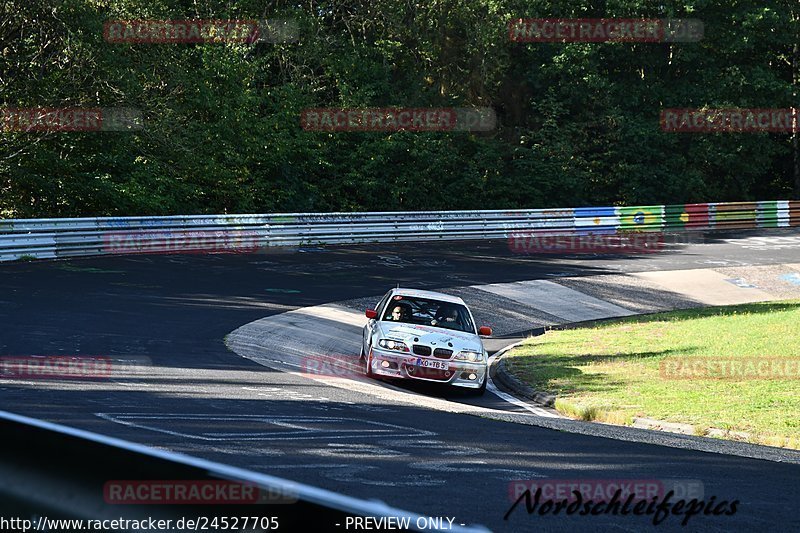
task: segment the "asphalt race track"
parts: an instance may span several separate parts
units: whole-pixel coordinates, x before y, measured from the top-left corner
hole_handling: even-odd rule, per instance
[[[560,431],[517,421],[513,417],[535,417],[489,393],[479,400],[431,390],[410,390],[422,400],[430,397],[468,409],[472,406],[508,411],[507,421],[392,401],[390,396],[372,395],[268,368],[228,351],[223,338],[244,324],[303,307],[376,296],[395,285],[429,289],[574,276],[729,266],[800,263],[800,230],[773,233],[797,244],[754,250],[738,245],[734,235],[706,237],[706,243],[679,246],[667,252],[638,256],[526,256],[511,254],[505,242],[374,245],[301,249],[272,254],[108,257],[0,265],[0,356],[59,355],[110,356],[128,370],[100,381],[0,381],[0,405],[5,410],[278,476],[365,499],[380,499],[392,506],[430,516],[455,517],[458,524],[481,524],[494,531],[537,531],[591,529],[638,531],[651,527],[652,516],[528,516],[522,504],[504,521],[511,504],[508,485],[512,480],[559,479],[681,479],[701,482],[705,498],[741,502],[734,516],[694,516],[683,530],[706,531],[800,529],[800,452],[785,451],[773,454],[780,462]],[[668,517],[658,529],[680,528],[678,517]]]

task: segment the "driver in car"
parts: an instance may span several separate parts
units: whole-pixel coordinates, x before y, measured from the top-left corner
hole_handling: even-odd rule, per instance
[[[405,304],[398,304],[393,307],[391,315],[387,319],[392,321],[407,322],[411,315],[409,306]]]
[[[453,307],[448,306],[439,309],[436,314],[436,318],[431,321],[431,325],[435,326],[439,325],[443,327],[453,328],[455,326],[458,319],[458,311]]]

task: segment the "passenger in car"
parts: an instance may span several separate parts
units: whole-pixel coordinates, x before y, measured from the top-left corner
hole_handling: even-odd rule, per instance
[[[438,309],[434,319],[430,324],[434,326],[445,324],[443,327],[453,328],[458,320],[458,313],[457,309],[451,306],[443,306]],[[460,327],[460,323],[457,325]]]

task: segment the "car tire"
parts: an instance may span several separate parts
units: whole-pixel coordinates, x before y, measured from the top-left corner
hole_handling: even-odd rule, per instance
[[[364,361],[364,365],[365,375],[370,378],[375,377],[371,370],[370,362],[368,358],[369,356],[364,354],[363,344],[360,353],[360,358]]]

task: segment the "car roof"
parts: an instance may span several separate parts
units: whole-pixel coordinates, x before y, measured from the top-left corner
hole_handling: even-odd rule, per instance
[[[442,293],[431,291],[413,289],[403,288],[392,289],[392,296],[401,295],[399,296],[415,297],[427,299],[436,300],[464,305],[466,305],[464,301],[460,298]]]

